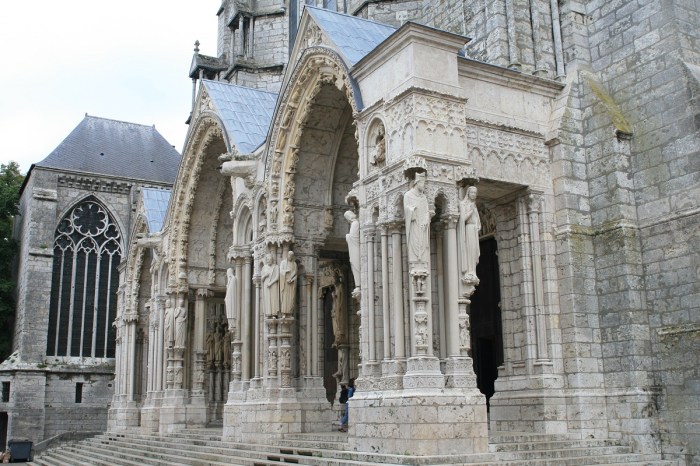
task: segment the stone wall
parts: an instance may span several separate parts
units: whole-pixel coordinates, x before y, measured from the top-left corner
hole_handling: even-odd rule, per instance
[[[608,400],[611,432],[626,436],[632,431],[650,433],[647,437],[631,436],[641,445],[656,443],[661,429],[664,450],[679,452],[687,445],[686,454],[697,455],[697,436],[683,422],[692,410],[697,408],[687,397],[698,394],[698,364],[678,360],[678,355],[697,348],[695,326],[700,322],[698,267],[700,256],[696,247],[699,227],[700,166],[697,162],[700,148],[696,113],[690,105],[694,83],[685,61],[698,59],[697,25],[698,6],[689,2],[681,4],[648,1],[594,1],[587,4],[590,63],[602,90],[597,91],[595,82],[588,82],[593,103],[587,116],[586,136],[592,221],[597,231],[595,246],[597,276],[596,287],[600,305],[606,387],[611,396]],[[625,142],[625,131],[633,135]],[[610,133],[617,130],[617,139]]]

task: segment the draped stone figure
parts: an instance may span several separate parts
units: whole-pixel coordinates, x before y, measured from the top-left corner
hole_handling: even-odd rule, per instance
[[[174,314],[172,306],[169,300],[165,309],[164,330],[165,346],[166,348],[171,346],[174,337],[173,333],[174,327]]]
[[[472,186],[467,189],[463,199],[459,202],[459,218],[457,226],[457,236],[459,253],[461,275],[462,279],[476,279],[476,266],[478,263],[480,254],[479,237],[479,232],[481,228],[481,224],[479,215],[475,201],[477,194],[477,188]]]
[[[215,331],[209,331],[206,337],[207,363],[212,364],[215,360],[216,351],[215,342],[215,337],[214,335]]]
[[[216,323],[213,333],[214,335],[214,360],[218,365],[222,361],[223,357],[223,351],[222,332],[221,330],[222,326],[220,323]]]
[[[184,298],[180,297],[178,300],[178,305],[175,310],[174,321],[175,319],[175,342],[174,347],[179,348],[185,348],[186,344],[187,330],[187,308],[185,307]]]
[[[378,129],[378,134],[375,141],[375,147],[372,154],[370,163],[375,166],[383,166],[386,160],[386,152],[385,131],[384,126],[380,125]]]
[[[405,193],[403,199],[405,222],[406,237],[409,263],[421,263],[427,266],[430,260],[429,233],[431,214],[428,204],[428,201],[424,193],[426,177],[425,173],[417,172],[411,184],[411,189]]]
[[[280,281],[281,313],[285,315],[290,315],[294,313],[296,293],[297,271],[297,265],[295,261],[294,251],[289,251],[286,259],[282,260],[279,267]]]
[[[261,270],[262,290],[262,302],[264,315],[269,316],[276,316],[280,310],[280,276],[279,267],[272,261],[272,255],[268,253],[265,257],[265,263]]]
[[[341,281],[337,280],[334,288],[332,294],[333,303],[331,312],[334,340],[333,347],[346,343],[346,321],[345,302],[343,285]]]
[[[233,268],[227,268],[227,280],[226,287],[225,304],[226,314],[227,318],[231,320],[235,318],[235,304],[234,306],[235,298],[235,276]]]
[[[352,273],[355,284],[356,290],[360,288],[360,228],[359,221],[356,214],[353,211],[349,210],[344,213],[345,219],[350,223],[350,230],[346,235],[346,239],[349,254]]]
[[[224,366],[230,367],[231,363],[231,354],[232,356],[231,343],[232,334],[226,326],[222,326],[222,358]]]

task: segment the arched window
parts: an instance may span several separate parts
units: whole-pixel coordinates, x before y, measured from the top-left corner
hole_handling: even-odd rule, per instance
[[[47,343],[47,356],[60,356],[106,358],[113,358],[115,349],[115,333],[111,324],[116,314],[118,279],[117,267],[120,262],[122,253],[120,231],[110,214],[95,198],[89,197],[70,210],[59,223],[55,233],[52,285],[49,312],[49,323]]]

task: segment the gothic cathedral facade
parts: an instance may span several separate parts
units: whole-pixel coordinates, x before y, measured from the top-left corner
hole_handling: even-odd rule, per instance
[[[196,91],[182,160],[163,227],[132,241],[121,277],[118,302],[115,393],[109,412],[109,428],[169,432],[188,427],[221,425],[226,439],[249,442],[273,441],[288,433],[326,431],[336,419],[339,385],[354,379],[358,390],[352,399],[348,442],[355,451],[404,452],[428,456],[487,452],[489,431],[556,433],[629,441],[638,450],[699,458],[700,435],[691,420],[700,415],[697,353],[700,345],[700,170],[700,6],[697,2],[480,0],[476,1],[224,1],[218,13],[219,41],[216,57],[195,53],[190,71]],[[138,334],[146,342],[142,357],[134,357]]]

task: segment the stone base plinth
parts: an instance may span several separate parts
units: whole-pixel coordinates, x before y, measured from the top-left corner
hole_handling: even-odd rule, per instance
[[[489,400],[490,408],[490,426],[492,430],[501,431],[534,432],[538,433],[557,434],[567,433],[567,401],[562,387],[563,381],[560,376],[552,375],[503,376],[496,380],[496,394]]]
[[[337,416],[331,405],[325,398],[325,389],[310,386],[299,391],[292,389],[269,389],[251,390],[230,398],[224,407],[223,424],[223,438],[227,440],[255,443],[262,443],[281,438],[284,434],[293,433],[322,432],[330,431]]]
[[[140,422],[141,410],[137,402],[129,402],[121,401],[123,402],[113,403],[108,412],[108,429],[111,431],[115,431],[124,430],[140,426]]]
[[[154,432],[158,432],[160,423],[160,408],[155,406],[148,406],[141,409],[141,431],[147,433]]]
[[[423,456],[486,453],[488,449],[488,426],[485,398],[477,389],[414,389],[405,390],[366,392],[357,392],[350,401],[349,422],[349,433],[351,449],[364,452],[377,452]]]

